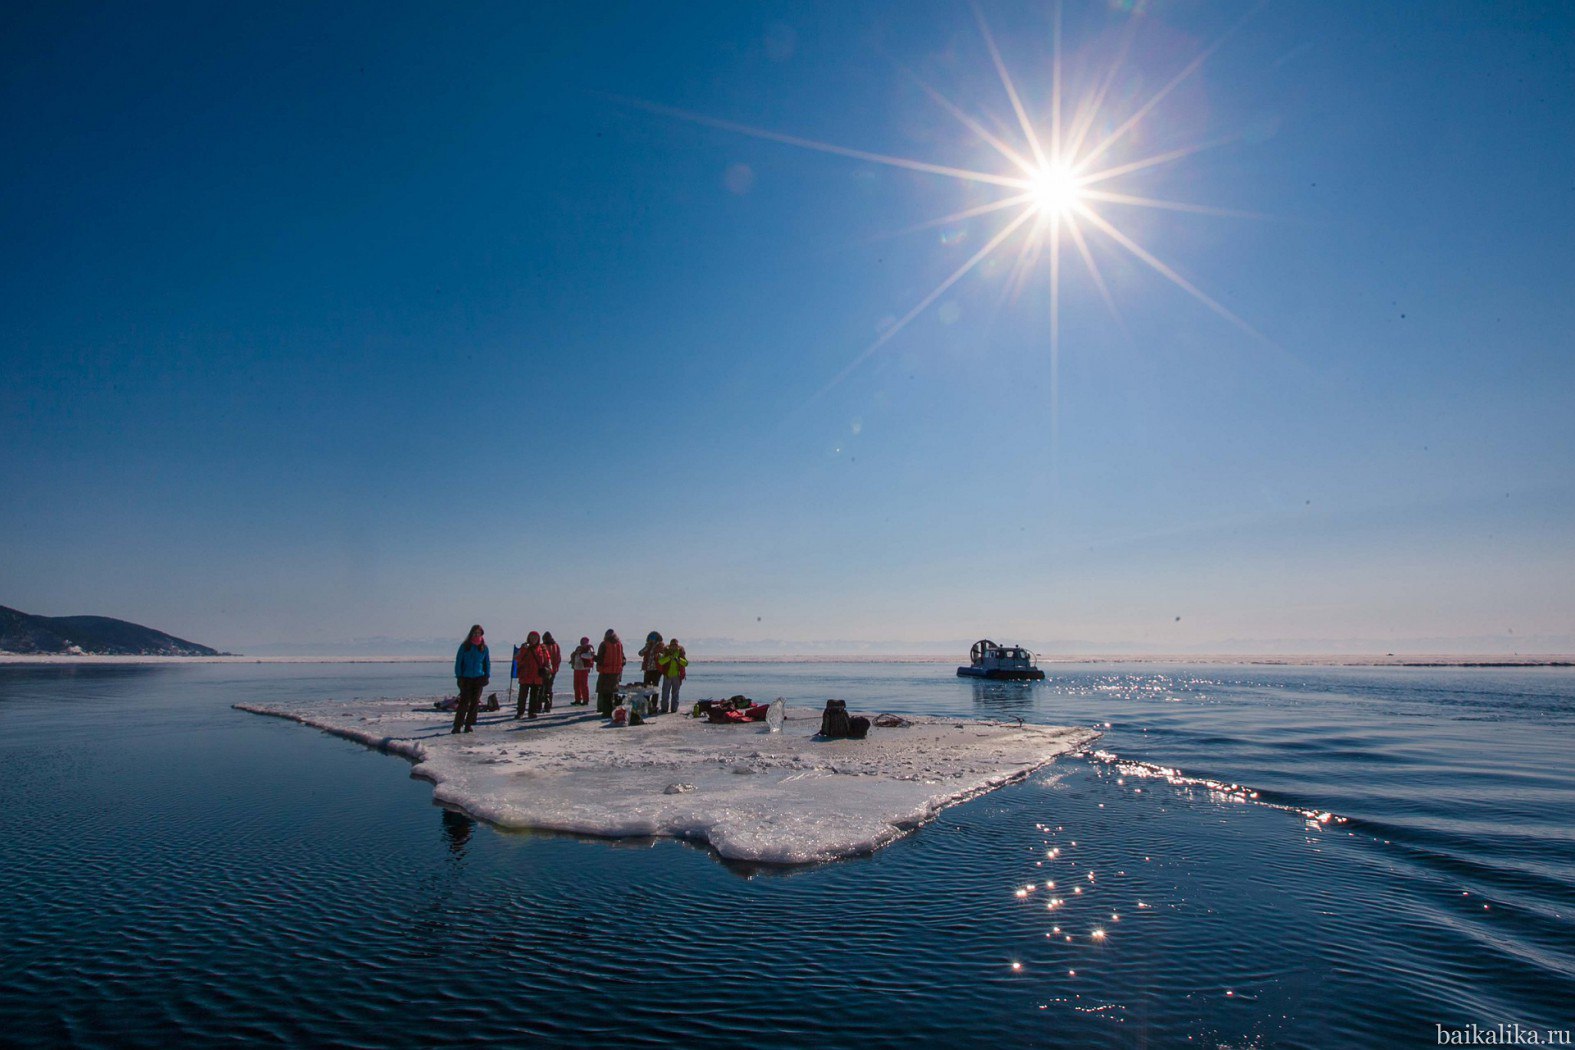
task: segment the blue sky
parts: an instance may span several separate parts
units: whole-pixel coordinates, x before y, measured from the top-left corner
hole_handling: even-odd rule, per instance
[[[1089,243],[1119,317],[1067,247],[1052,390],[1050,274],[1044,259],[1010,295],[1011,240],[845,375],[831,381],[1006,224],[1010,210],[901,233],[1013,191],[769,141],[653,111],[639,102],[879,154],[1010,175],[1010,164],[918,87],[916,76],[1004,137],[1021,133],[970,8],[946,3],[607,5],[12,6],[0,27],[0,228],[8,264],[0,292],[0,603],[43,614],[107,613],[234,649],[369,638],[450,638],[478,619],[500,640],[545,626],[568,638],[613,627],[750,643],[1000,638],[1154,648],[1342,643],[1472,648],[1575,645],[1575,295],[1574,15],[1558,4],[1149,3],[1063,6],[1066,95],[1087,94],[1132,34],[1097,126],[1110,131],[1208,47],[1224,42],[1109,152],[1112,163],[1212,143],[1122,181],[1125,192],[1259,214],[1251,219],[1100,203],[1098,212],[1259,334],[1234,325],[1097,231]],[[982,10],[1041,135],[1050,122],[1052,4],[985,4]]]

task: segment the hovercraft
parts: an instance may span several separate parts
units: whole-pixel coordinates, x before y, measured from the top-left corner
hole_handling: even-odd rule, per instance
[[[1002,680],[1036,681],[1045,679],[1045,673],[1034,665],[1034,656],[1022,647],[1000,645],[989,640],[980,640],[973,645],[970,652],[971,665],[957,668],[957,676]]]

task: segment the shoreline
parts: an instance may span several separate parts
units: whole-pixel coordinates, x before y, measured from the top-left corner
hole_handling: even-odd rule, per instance
[[[1068,665],[1126,665],[1467,668],[1575,668],[1575,654],[1431,654],[1419,653],[1376,656],[1348,654],[1101,654],[1040,656],[1038,663],[1044,668]],[[322,665],[327,664],[445,664],[452,658],[441,656],[173,656],[84,654],[78,655],[0,653],[0,666],[74,666],[240,664]],[[745,664],[832,664],[957,665],[964,660],[946,655],[811,654],[807,655],[745,655],[692,658],[694,665]]]

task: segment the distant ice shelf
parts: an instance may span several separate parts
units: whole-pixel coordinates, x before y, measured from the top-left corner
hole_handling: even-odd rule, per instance
[[[1099,734],[1085,728],[915,717],[905,727],[873,728],[865,741],[816,739],[820,710],[789,704],[784,729],[770,734],[762,724],[715,725],[680,714],[666,714],[637,727],[611,727],[586,708],[565,706],[532,720],[517,721],[504,714],[484,714],[473,734],[450,735],[452,715],[434,710],[430,699],[407,698],[275,705],[234,704],[238,710],[281,717],[404,757],[416,763],[411,774],[434,783],[434,799],[504,828],[548,830],[608,837],[665,836],[707,843],[724,859],[775,864],[811,863],[872,852],[936,816],[945,807],[1025,777],[1060,755],[1089,745]]]

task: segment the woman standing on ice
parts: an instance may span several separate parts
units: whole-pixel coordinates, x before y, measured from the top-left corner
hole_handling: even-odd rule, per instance
[[[605,717],[611,717],[623,667],[626,661],[622,644],[614,630],[609,627],[596,653],[596,665],[598,672],[596,687],[598,713]]]
[[[476,721],[482,691],[490,679],[490,655],[485,642],[483,627],[479,624],[472,627],[466,639],[458,649],[455,662],[455,675],[458,685],[459,697],[451,733],[472,732]]]
[[[588,705],[590,696],[589,673],[595,661],[595,650],[590,644],[588,636],[583,636],[580,641],[579,645],[572,653],[570,659],[573,676],[573,704],[578,705]]]
[[[553,684],[562,662],[561,648],[548,630],[542,634],[541,639],[542,645],[548,656],[548,666],[544,672],[543,691],[543,708],[547,711],[552,710],[553,692]]]
[[[648,687],[657,685],[663,675],[658,662],[663,651],[663,639],[660,633],[653,630],[647,636],[645,647],[640,650],[638,654],[642,659],[643,685]]]
[[[661,710],[668,712],[676,712],[678,708],[679,694],[682,682],[686,676],[687,657],[684,649],[675,637],[661,652],[658,658],[658,664],[663,676],[661,682]]]
[[[544,677],[550,662],[538,632],[531,630],[525,642],[519,649],[516,657],[521,687],[515,718],[525,717],[527,710],[530,718],[535,718],[542,709]]]

